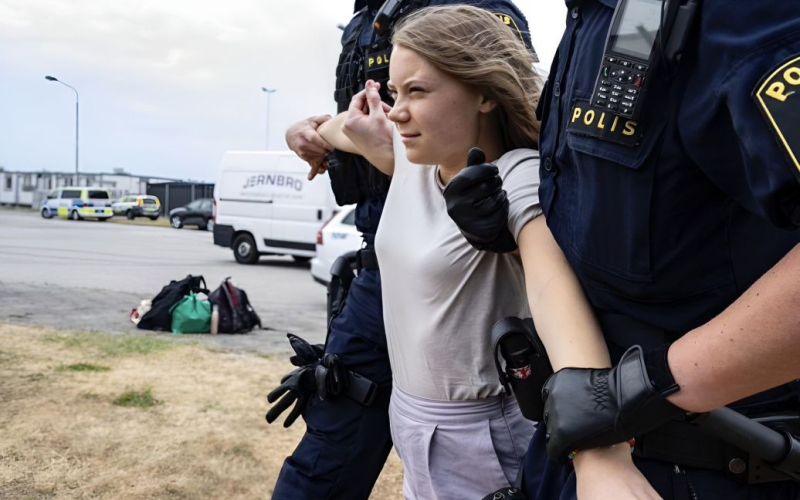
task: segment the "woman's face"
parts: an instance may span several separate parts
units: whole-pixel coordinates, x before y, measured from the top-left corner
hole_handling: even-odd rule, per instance
[[[395,100],[395,104],[388,116],[396,125],[406,147],[408,160],[417,164],[441,165],[452,167],[465,165],[467,150],[477,145],[480,132],[480,118],[482,113],[488,113],[494,106],[494,102],[488,102],[481,93],[438,69],[429,61],[412,50],[396,44],[391,55],[389,89]]]

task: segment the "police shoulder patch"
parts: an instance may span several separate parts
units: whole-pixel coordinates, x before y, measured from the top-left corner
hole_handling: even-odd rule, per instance
[[[766,74],[758,83],[752,92],[752,96],[771,131],[784,151],[799,182],[800,180],[800,91],[800,53],[786,60]]]

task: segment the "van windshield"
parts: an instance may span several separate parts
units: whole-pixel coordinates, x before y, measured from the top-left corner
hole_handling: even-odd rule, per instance
[[[104,191],[89,191],[88,195],[89,199],[110,199],[108,192]]]

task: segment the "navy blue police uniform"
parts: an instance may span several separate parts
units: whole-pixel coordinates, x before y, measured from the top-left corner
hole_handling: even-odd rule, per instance
[[[549,227],[576,272],[603,327],[614,364],[632,344],[654,349],[713,319],[800,241],[797,176],[800,164],[800,2],[732,2],[725,0],[703,0],[683,57],[672,76],[656,76],[645,99],[643,115],[635,121],[593,109],[589,103],[603,59],[604,44],[617,0],[567,0],[567,26],[552,65],[538,112],[542,121],[540,198]],[[757,499],[798,498],[798,484],[789,482],[748,484],[748,457],[703,435],[686,435],[679,429],[660,440],[675,444],[687,441],[688,447],[659,450],[658,439],[638,438],[634,462],[663,498],[696,498]],[[545,429],[540,428],[532,440],[525,467],[525,488],[529,499],[576,498],[573,468],[545,459]],[[798,386],[789,384],[731,406],[747,414],[798,408]]]
[[[364,406],[346,397],[314,399],[302,413],[307,429],[299,445],[283,465],[273,495],[273,499],[337,498],[367,499],[392,447],[388,416],[388,408],[391,392],[391,374],[383,321],[380,272],[374,260],[374,240],[388,190],[389,180],[362,158],[342,155],[331,159],[330,177],[339,204],[356,203],[355,224],[363,234],[362,265],[357,277],[350,284],[343,306],[330,323],[325,352],[336,354],[349,370],[369,379],[380,387],[372,405]],[[335,96],[340,112],[345,111],[353,94],[363,89],[367,77],[380,81],[385,90],[389,58],[384,47],[375,44],[376,32],[373,21],[384,0],[355,2],[355,15],[345,29],[342,38],[343,50],[337,71],[337,88]],[[456,4],[476,5],[494,13],[531,47],[527,23],[518,8],[509,0],[477,0],[471,1],[431,0],[417,3],[421,6]]]

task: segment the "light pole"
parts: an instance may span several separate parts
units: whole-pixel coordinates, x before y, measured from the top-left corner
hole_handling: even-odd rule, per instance
[[[276,89],[270,89],[263,87],[260,89],[267,94],[267,109],[266,132],[266,150],[269,151],[269,133],[270,111],[270,100],[271,94],[276,92]]]
[[[76,120],[75,133],[75,185],[79,185],[79,98],[78,91],[73,87],[63,82],[52,76],[45,76],[46,80],[59,83],[73,90],[76,95],[76,112],[75,116]]]

